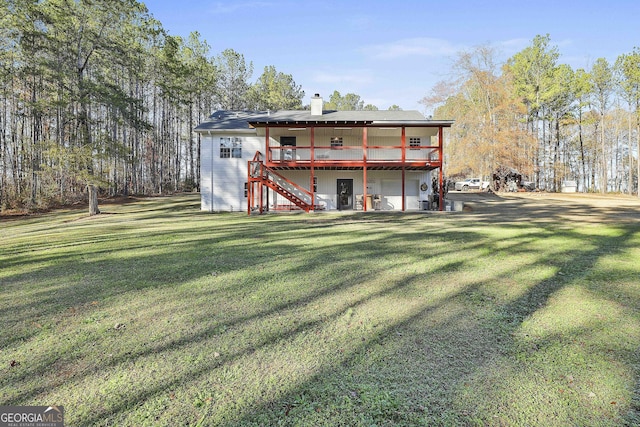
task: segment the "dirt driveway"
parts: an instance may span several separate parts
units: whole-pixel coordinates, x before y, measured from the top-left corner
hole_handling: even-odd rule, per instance
[[[547,193],[539,192],[505,193],[469,192],[450,191],[447,195],[446,200],[463,201],[465,208],[461,214],[480,215],[488,220],[503,221],[516,221],[520,220],[538,222],[548,220],[558,220],[577,221],[589,223],[640,222],[640,198],[634,196],[589,194],[579,193]]]

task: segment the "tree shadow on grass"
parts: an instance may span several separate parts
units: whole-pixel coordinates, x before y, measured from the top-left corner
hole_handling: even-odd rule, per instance
[[[227,272],[250,269],[258,261],[289,254],[292,250],[290,239],[257,248],[247,240],[253,233],[243,226],[233,230],[227,229],[221,238],[195,240],[190,246],[172,246],[171,252],[130,257],[125,263],[118,259],[101,259],[103,249],[95,248],[94,253],[80,252],[88,259],[83,262],[83,275],[79,281],[69,279],[77,271],[71,267],[78,260],[68,255],[59,257],[55,266],[43,266],[36,273],[51,283],[64,283],[54,291],[50,289],[35,290],[31,301],[12,305],[11,310],[2,312],[2,317],[13,323],[10,327],[21,325],[26,333],[11,333],[3,344],[5,348],[27,341],[39,333],[38,327],[29,328],[19,324],[33,320],[57,318],[56,322],[65,322],[65,316],[60,314],[72,308],[94,311],[96,307],[89,307],[94,300],[101,305],[118,296],[147,289],[170,290],[190,280],[197,279],[214,272],[222,280]],[[355,269],[347,265],[339,268],[352,272],[346,284],[342,282],[330,283],[323,287],[313,288],[299,296],[282,299],[274,305],[223,323],[218,322],[194,335],[179,339],[171,339],[159,346],[153,345],[110,358],[107,363],[98,363],[74,375],[74,381],[132,360],[140,359],[153,354],[162,354],[217,335],[220,328],[226,329],[297,307],[305,306],[333,292],[366,283],[376,272],[356,271],[360,257],[369,258],[391,252],[382,245],[359,246],[347,244],[339,253],[334,253],[334,247],[319,249],[312,246],[305,249],[304,262],[279,272],[285,275],[302,275],[325,265],[328,260],[355,265]],[[17,384],[28,379],[50,375],[52,366],[74,365],[76,354],[64,354],[53,348],[34,360],[22,361],[21,368],[8,378]],[[10,395],[13,402],[26,402],[68,381],[64,376],[56,380],[25,388]],[[262,276],[258,269],[254,279],[248,278],[249,283],[225,286],[227,292],[235,293],[252,289],[243,289],[253,280],[258,283],[269,278],[269,273]],[[36,277],[33,271],[11,278],[16,287]],[[76,340],[76,346],[84,347],[94,340],[100,340],[99,336],[90,335]],[[277,224],[277,228],[267,223],[270,233],[289,230],[289,224]],[[325,233],[324,237],[340,242],[341,232]],[[126,284],[126,273],[137,275],[135,283]],[[106,287],[98,285],[95,280],[103,277],[110,285]],[[137,272],[133,265],[144,266],[148,262],[152,266]],[[310,237],[317,231],[312,224],[306,231]],[[295,328],[292,335],[310,327],[302,325]],[[216,264],[202,266],[202,260],[212,259]],[[125,245],[128,252],[138,246],[130,242]],[[365,229],[361,237],[369,239],[372,235]],[[117,277],[122,274],[125,279],[119,287]],[[146,393],[136,394],[133,399],[141,399]],[[259,347],[278,338],[274,335]],[[225,242],[225,248],[216,248],[219,242]],[[26,313],[24,317],[15,317],[16,312]],[[374,233],[374,239],[382,237],[382,233]],[[44,260],[34,259],[36,265]],[[173,384],[184,383],[183,379]]]
[[[498,304],[489,292],[480,303],[494,305],[493,311],[499,320],[477,317],[469,300],[470,295],[476,302],[478,291],[482,294],[493,284],[491,280],[468,287],[449,300],[439,302],[438,306],[430,306],[382,331],[343,359],[337,354],[336,362],[309,380],[279,397],[250,410],[242,418],[230,420],[221,425],[276,423],[280,425],[327,425],[346,419],[349,425],[473,425],[501,425],[517,420],[509,402],[519,397],[517,387],[509,397],[493,393],[493,387],[500,389],[502,375],[532,375],[529,371],[516,369],[510,374],[510,367],[518,367],[520,359],[530,351],[543,353],[548,345],[558,346],[568,339],[566,335],[544,337],[544,342],[526,342],[533,348],[524,350],[518,332],[538,311],[557,302],[551,300],[568,286],[580,286],[597,292],[602,299],[617,305],[633,298],[630,319],[637,319],[638,302],[636,292],[614,296],[607,292],[607,282],[603,281],[596,285],[591,279],[585,287],[583,279],[591,275],[597,262],[604,257],[614,257],[636,247],[640,229],[637,224],[620,224],[617,236],[590,236],[583,248],[537,261],[555,268],[555,275],[537,283],[519,297]],[[540,396],[528,396],[531,414],[523,414],[517,424],[530,425],[569,424],[592,425],[635,425],[639,418],[638,403],[638,388],[626,383],[626,391],[619,390],[618,396],[631,396],[631,402],[626,402],[627,412],[616,410],[617,401],[590,403],[592,392],[572,398],[558,399],[559,404],[550,404],[551,412],[534,401]],[[597,348],[598,356],[614,361],[618,368],[638,381],[638,363],[637,346],[627,343],[625,348]],[[593,340],[594,329],[575,329],[573,340]],[[558,238],[584,239],[584,232],[553,231]],[[444,321],[429,320],[439,308],[453,314]],[[448,307],[454,300],[471,310],[466,311]],[[502,402],[482,403],[482,397],[468,398],[476,394]],[[511,377],[508,387],[515,387],[519,379]],[[558,381],[560,394],[567,386],[565,381]],[[629,270],[625,276],[632,279],[637,270]],[[485,404],[485,413],[472,404]],[[467,233],[465,239],[473,238]],[[544,232],[541,238],[549,236]]]
[[[132,384],[130,389],[108,396],[100,407],[76,409],[72,419],[80,425],[132,424],[146,403],[158,401],[167,411],[155,414],[157,423],[166,424],[172,414],[207,425],[329,425],[342,422],[352,425],[432,425],[499,424],[502,420],[468,406],[473,401],[471,387],[480,395],[490,396],[495,378],[517,364],[521,348],[519,329],[541,309],[550,305],[555,294],[587,277],[599,259],[628,251],[639,228],[635,225],[620,225],[618,236],[591,236],[582,250],[535,259],[556,269],[554,275],[534,284],[518,297],[500,301],[490,290],[506,273],[489,273],[486,278],[461,284],[449,283],[451,275],[478,262],[483,248],[501,248],[510,243],[508,238],[489,238],[480,228],[490,220],[464,221],[456,232],[448,219],[441,230],[431,229],[415,215],[351,218],[285,221],[275,218],[238,224],[211,238],[194,238],[206,231],[204,225],[186,233],[185,243],[167,243],[167,250],[133,256],[128,261],[91,258],[86,263],[88,278],[106,273],[112,281],[125,272],[141,275],[143,279],[116,289],[78,283],[47,297],[48,306],[23,306],[48,318],[72,305],[86,304],[96,299],[122,301],[118,296],[153,290],[186,299],[179,287],[194,280],[204,280],[197,291],[188,292],[194,305],[193,332],[184,336],[169,334],[164,339],[128,349],[121,344],[113,357],[97,362],[73,376],[38,386],[23,384],[13,396],[16,402],[27,402],[74,382],[79,388],[94,377],[125,375],[126,367],[161,358],[180,360],[181,353],[209,350],[209,357],[148,383]],[[31,365],[25,361],[19,374],[7,377],[17,385],[28,377],[47,376],[52,365],[76,363],[75,354],[65,355],[53,350]],[[557,222],[550,221],[509,246],[511,253],[526,253],[532,242],[553,235],[578,240],[586,236],[572,229],[557,231]],[[416,268],[416,258],[431,266],[382,283],[375,278],[391,263],[403,268]],[[192,394],[198,388],[211,403],[174,402],[167,396],[176,388]],[[142,308],[154,307],[148,318],[169,319],[172,315],[163,308],[153,306],[155,293],[144,294],[154,299]],[[63,282],[66,269],[43,267],[42,277],[53,274]],[[630,355],[614,351],[610,357],[627,367]],[[280,356],[292,362],[300,356],[298,370],[277,364]],[[207,303],[213,307],[239,310],[231,313],[206,312]],[[475,259],[453,258],[460,248],[470,252]],[[284,281],[291,288],[288,294],[277,294]],[[398,312],[374,315],[388,305]],[[609,299],[604,285],[590,285]],[[317,247],[312,242],[320,233],[325,241]],[[15,280],[15,284],[27,282],[28,274]],[[298,283],[279,279],[298,276]],[[297,253],[296,263],[283,262]],[[130,241],[130,250],[143,249]],[[148,266],[137,272],[131,265]],[[252,369],[264,369],[257,378]],[[91,344],[77,339],[78,347]],[[431,292],[435,286],[448,292]],[[576,414],[563,414],[569,421]],[[316,360],[307,353],[317,352]]]
[[[229,420],[225,425],[232,425],[237,422],[247,425],[275,422],[286,425],[305,423],[320,425],[345,418],[355,425],[382,424],[414,424],[437,425],[482,423],[499,425],[510,420],[498,412],[509,407],[508,400],[492,407],[498,411],[480,413],[463,400],[473,394],[470,388],[478,385],[478,377],[488,382],[476,390],[480,393],[500,399],[505,396],[494,396],[491,389],[501,375],[508,375],[508,366],[517,366],[522,344],[514,334],[541,309],[555,303],[550,300],[568,286],[584,286],[582,279],[590,275],[598,261],[604,257],[614,257],[634,247],[638,231],[637,220],[638,211],[631,208],[612,216],[608,208],[596,209],[587,205],[568,210],[566,206],[534,206],[516,201],[506,207],[502,205],[483,214],[478,224],[496,224],[517,229],[528,223],[534,223],[543,230],[530,233],[515,246],[509,248],[510,254],[526,253],[531,243],[551,236],[584,241],[584,247],[537,261],[555,269],[554,275],[537,283],[520,296],[495,306],[494,310],[499,321],[476,318],[471,304],[471,311],[457,311],[445,321],[428,321],[438,307],[430,307],[383,330],[347,356],[336,355],[336,361],[319,374],[280,397],[263,403],[239,419]],[[631,425],[638,419],[637,388],[627,414],[606,410],[607,402],[599,412],[582,399],[568,409],[555,407],[558,422],[616,425],[621,422]],[[573,217],[587,217],[586,223],[618,224],[619,234],[611,236],[591,235],[583,230],[576,232],[568,221],[568,213]],[[454,301],[467,306],[471,298],[476,302],[478,293],[487,295],[481,304],[495,304],[493,297],[485,290],[492,285],[490,280],[467,288],[439,307],[449,311],[448,304]],[[608,351],[608,355],[637,379],[637,356],[627,348]],[[481,232],[450,232],[445,238],[469,242],[469,247],[486,245],[486,239]],[[436,236],[418,232],[400,237],[391,235],[380,239],[380,245],[401,242],[403,238],[428,239]],[[596,286],[602,298],[618,303],[627,298],[635,298],[635,293],[614,297],[606,291],[606,281],[594,286],[591,280],[591,288]],[[534,413],[522,422],[544,425],[555,418],[538,419]],[[460,218],[464,228],[477,218]],[[534,342],[535,351],[543,351],[545,346]],[[537,209],[532,219],[522,214]],[[576,338],[590,334],[588,330],[581,333],[576,330]],[[534,403],[530,410],[546,413]],[[562,342],[565,336],[547,339]],[[379,351],[380,343],[391,351]],[[492,366],[497,361],[504,365],[496,369]],[[342,221],[358,219],[346,216]],[[442,273],[452,271],[451,264]],[[426,341],[425,353],[419,354]],[[370,359],[378,357],[375,364]]]

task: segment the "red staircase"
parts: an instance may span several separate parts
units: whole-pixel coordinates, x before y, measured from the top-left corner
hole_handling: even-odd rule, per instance
[[[309,191],[284,177],[265,165],[261,159],[262,157],[261,153],[257,152],[253,160],[249,161],[249,174],[248,209],[249,215],[254,207],[252,202],[255,198],[256,185],[261,193],[261,187],[266,186],[284,197],[290,201],[296,206],[307,213],[315,209],[320,209],[321,207],[313,205],[313,194]],[[261,214],[263,210],[262,201],[260,200],[258,207]]]

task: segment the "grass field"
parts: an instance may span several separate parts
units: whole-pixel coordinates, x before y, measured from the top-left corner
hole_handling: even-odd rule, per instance
[[[468,201],[466,212],[247,215],[200,213],[198,194],[101,205],[103,214],[89,218],[84,210],[70,210],[14,219],[0,218],[0,405],[64,405],[67,426],[272,426],[276,425],[307,426],[611,426],[640,425],[640,201],[626,198],[574,198],[567,200],[531,195],[487,196]]]

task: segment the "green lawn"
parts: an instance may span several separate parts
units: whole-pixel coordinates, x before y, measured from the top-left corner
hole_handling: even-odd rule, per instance
[[[468,212],[436,213],[283,214],[256,216],[200,213],[198,194],[101,206],[103,214],[89,218],[85,211],[71,210],[17,219],[0,218],[0,405],[64,405],[66,426],[246,425],[347,426],[395,425],[442,426],[606,426],[639,425],[640,415],[640,204],[625,208],[626,216],[577,204],[575,211],[550,207],[543,201],[496,197]]]

